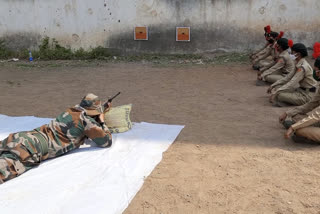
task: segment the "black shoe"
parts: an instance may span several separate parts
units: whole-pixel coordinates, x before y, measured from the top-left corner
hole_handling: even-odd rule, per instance
[[[320,142],[315,141],[308,139],[304,137],[298,136],[294,134],[291,139],[296,143],[307,144],[313,144],[313,145],[315,144],[320,145]]]
[[[253,70],[259,70],[260,66],[256,65],[254,65],[252,66]]]
[[[256,81],[256,86],[263,86],[268,85],[265,81],[259,80]]]
[[[283,121],[282,125],[287,129],[289,129],[295,122],[291,120],[286,120],[284,121]]]
[[[272,104],[272,106],[277,107],[286,107],[291,106],[283,102],[277,101],[276,102]]]

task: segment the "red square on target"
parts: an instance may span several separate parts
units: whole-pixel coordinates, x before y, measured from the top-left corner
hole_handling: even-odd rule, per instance
[[[190,41],[190,27],[176,27],[176,41]]]
[[[148,40],[148,28],[146,27],[135,27],[134,32],[134,40]]]

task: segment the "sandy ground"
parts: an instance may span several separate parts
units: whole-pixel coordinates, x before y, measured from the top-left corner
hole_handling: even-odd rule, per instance
[[[258,87],[254,85],[256,77],[254,71],[250,70],[248,65],[237,64],[213,66],[202,65],[194,66],[157,66],[139,63],[120,63],[116,64],[100,63],[65,65],[61,67],[58,61],[55,65],[18,66],[12,63],[0,64],[0,114],[15,116],[33,115],[41,117],[54,117],[67,107],[78,103],[87,92],[93,92],[105,98],[121,90],[121,96],[114,101],[114,105],[133,103],[132,120],[171,124],[182,124],[186,126],[175,142],[163,156],[163,160],[145,181],[144,185],[126,210],[125,214],[151,213],[320,213],[320,168],[319,147],[294,143],[283,138],[284,130],[277,121],[279,116],[285,109],[272,107],[268,102],[265,87]]]

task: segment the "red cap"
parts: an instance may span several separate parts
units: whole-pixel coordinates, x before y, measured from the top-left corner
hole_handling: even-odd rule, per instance
[[[290,40],[288,41],[288,45],[291,49],[294,43],[293,42],[293,41],[294,40]]]
[[[267,30],[264,30],[268,33],[271,33],[271,27],[272,26],[268,25],[264,28]]]
[[[282,38],[284,34],[283,30],[282,32],[281,30],[280,33],[278,37],[276,38],[278,39]]]

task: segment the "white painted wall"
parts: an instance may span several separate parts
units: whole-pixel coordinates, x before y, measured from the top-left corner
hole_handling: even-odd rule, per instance
[[[320,40],[318,35],[320,23],[320,0],[314,0],[90,0],[0,0],[0,38],[16,40],[17,45],[26,41],[16,38],[34,37],[28,40],[38,44],[45,35],[57,39],[60,44],[76,49],[82,47],[86,49],[100,45],[117,48],[117,43],[113,43],[118,35],[126,40],[133,39],[133,26],[152,26],[150,32],[175,31],[174,27],[183,25],[192,27],[191,31],[199,30],[205,38],[201,38],[200,34],[192,38],[193,42],[189,44],[197,52],[210,51],[221,48],[232,50],[239,49],[243,50],[254,47],[263,41],[263,27],[269,23],[275,31],[286,30],[286,36],[300,42],[304,42],[308,46],[312,46],[315,41]],[[163,38],[163,46],[172,47],[171,38]],[[143,45],[157,46],[152,39],[152,33],[148,42]],[[130,49],[135,49],[135,44],[130,41],[122,41],[130,43]],[[201,45],[201,42],[211,43],[214,45]],[[143,48],[139,44],[136,48],[143,52]],[[222,32],[217,35],[212,32]],[[161,52],[167,52],[162,47]],[[28,44],[21,44],[21,46],[28,46]]]

